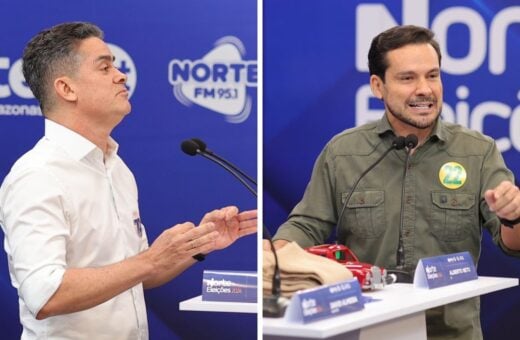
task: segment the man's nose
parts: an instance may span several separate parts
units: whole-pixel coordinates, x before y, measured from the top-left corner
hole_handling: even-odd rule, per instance
[[[127,79],[127,75],[119,70],[120,69],[116,69],[115,82],[118,83],[126,83]]]
[[[421,95],[429,95],[433,92],[431,86],[431,85],[426,78],[419,78],[417,82],[416,90],[416,94]]]

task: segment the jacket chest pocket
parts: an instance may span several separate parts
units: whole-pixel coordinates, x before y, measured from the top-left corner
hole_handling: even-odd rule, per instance
[[[374,238],[379,236],[385,229],[385,217],[384,202],[385,200],[384,191],[371,190],[373,191],[357,191],[353,193],[348,203],[343,219],[346,220],[346,229],[360,238]],[[348,193],[342,193],[342,206],[345,202],[345,200]]]
[[[478,229],[478,221],[476,217],[475,209],[476,199],[474,194],[443,192],[432,192],[432,203],[431,224],[432,232],[441,240],[449,242],[455,242],[464,240],[469,236],[474,228]]]

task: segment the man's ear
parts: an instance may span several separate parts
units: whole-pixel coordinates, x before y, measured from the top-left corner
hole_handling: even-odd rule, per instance
[[[57,95],[59,97],[69,102],[73,102],[77,100],[77,95],[75,91],[74,90],[72,81],[69,77],[63,76],[64,77],[59,77],[54,80],[54,88]]]
[[[370,78],[370,84],[371,90],[374,96],[382,100],[383,98],[383,90],[384,82],[379,76],[375,75],[371,75]]]

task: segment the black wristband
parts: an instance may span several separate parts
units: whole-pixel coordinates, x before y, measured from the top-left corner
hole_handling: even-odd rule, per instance
[[[193,259],[194,259],[200,262],[205,260],[205,256],[207,256],[201,253],[200,253],[198,254],[197,254],[193,256],[192,255]]]
[[[519,224],[520,222],[520,217],[514,220],[509,220],[501,218],[499,218],[500,221],[502,225],[512,228],[517,224]]]

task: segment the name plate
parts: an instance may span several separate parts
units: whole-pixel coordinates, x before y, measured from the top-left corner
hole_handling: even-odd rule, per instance
[[[362,297],[360,285],[357,279],[351,279],[339,283],[306,290],[296,293],[292,298],[289,306],[285,314],[286,321],[290,322],[307,323],[360,310],[364,308],[364,298]]]
[[[467,251],[465,252],[457,253],[433,257],[421,259],[417,266],[414,277],[414,285],[415,287],[432,289],[462,282],[479,279],[471,256]]]
[[[253,303],[257,303],[257,273],[250,271],[226,271],[204,270],[203,274],[202,297],[203,301],[243,302]]]

